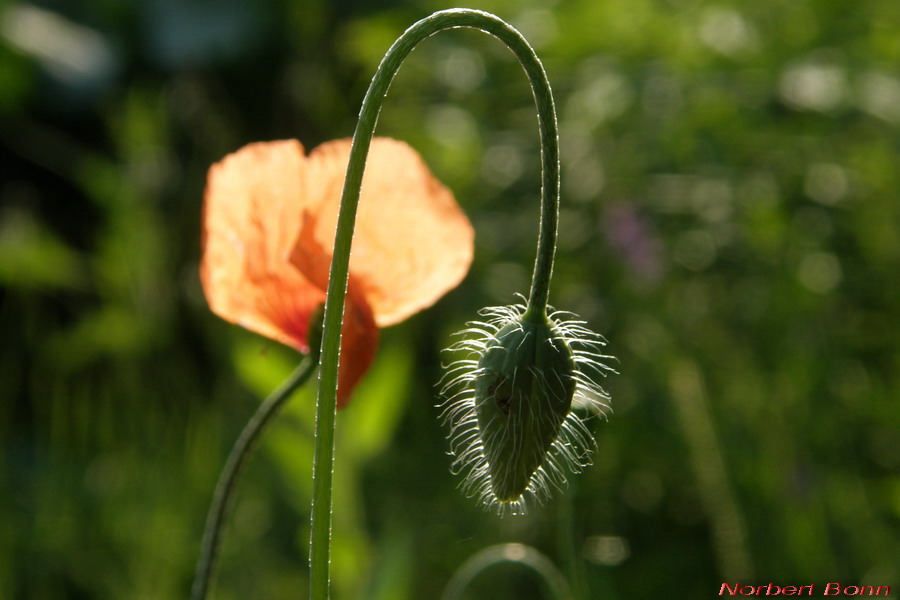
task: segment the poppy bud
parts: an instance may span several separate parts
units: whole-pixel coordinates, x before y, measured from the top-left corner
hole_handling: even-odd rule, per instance
[[[490,476],[492,492],[500,502],[514,501],[522,495],[559,433],[560,428],[570,409],[575,386],[575,366],[572,354],[561,335],[554,331],[546,317],[540,316],[538,320],[522,319],[506,324],[487,345],[479,361],[474,394],[479,431]]]
[[[452,469],[465,473],[464,488],[486,505],[496,507],[500,513],[524,511],[526,497],[531,496],[540,501],[548,496],[550,489],[564,483],[566,470],[576,471],[589,463],[594,444],[592,435],[585,425],[585,418],[603,412],[609,397],[593,380],[611,370],[603,361],[608,358],[599,352],[604,340],[566,313],[530,314],[523,305],[484,309],[480,313],[489,318],[484,322],[472,322],[462,333],[465,337],[448,350],[467,353],[447,368],[441,393],[449,397],[444,405],[443,419],[450,427],[450,449],[455,458]]]

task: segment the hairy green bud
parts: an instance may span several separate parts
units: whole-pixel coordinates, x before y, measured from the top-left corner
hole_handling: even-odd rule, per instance
[[[593,380],[611,370],[602,360],[609,358],[599,352],[603,339],[566,313],[532,314],[522,305],[484,309],[481,314],[488,317],[487,322],[472,322],[462,333],[465,337],[448,350],[465,354],[446,369],[441,392],[448,398],[444,405],[443,420],[449,425],[451,453],[455,456],[452,469],[464,473],[464,488],[486,505],[496,507],[499,512],[523,513],[527,496],[543,501],[552,487],[558,487],[565,482],[565,471],[575,471],[589,464],[594,442],[584,420],[595,414],[602,414],[609,397]]]
[[[572,354],[562,337],[554,331],[545,316],[536,321],[521,319],[505,325],[488,344],[479,362],[479,371],[475,379],[475,410],[494,495],[501,502],[515,501],[524,493],[533,474],[541,465],[553,442],[557,439],[562,424],[570,409],[575,388],[575,365]]]

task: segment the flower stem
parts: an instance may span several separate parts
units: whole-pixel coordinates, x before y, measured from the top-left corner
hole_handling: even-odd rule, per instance
[[[335,413],[341,325],[348,279],[350,249],[366,158],[382,103],[392,80],[403,61],[418,43],[440,31],[456,28],[472,28],[496,37],[506,44],[519,60],[530,82],[537,108],[542,150],[542,203],[539,239],[527,316],[541,319],[546,311],[556,243],[559,193],[559,159],[557,122],[552,94],[546,74],[533,49],[519,32],[497,17],[485,12],[467,9],[453,9],[437,12],[411,26],[391,46],[378,68],[363,101],[353,139],[340,208],[326,300],[316,421],[316,445],[313,468],[313,496],[311,521],[310,568],[310,599],[316,600],[328,599]]]
[[[207,518],[191,595],[191,600],[203,600],[207,597],[218,553],[225,516],[230,507],[242,467],[263,431],[294,391],[307,381],[317,365],[317,352],[313,350],[313,354],[305,356],[297,368],[286,381],[267,398],[260,406],[245,426],[230,453],[218,481]]]
[[[468,559],[455,573],[442,594],[441,600],[459,600],[470,583],[482,572],[494,565],[508,562],[519,564],[531,568],[545,584],[552,600],[573,600],[569,586],[564,576],[547,557],[532,547],[514,543],[486,547]]]

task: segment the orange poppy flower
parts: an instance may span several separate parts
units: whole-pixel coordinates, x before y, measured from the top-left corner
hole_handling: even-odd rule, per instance
[[[307,156],[298,140],[252,143],[210,167],[205,195],[200,276],[211,311],[228,321],[307,353],[310,314],[324,301],[332,255],[337,216],[351,144],[350,139],[324,143]],[[375,357],[379,328],[395,323],[430,305],[460,282],[472,262],[474,231],[448,189],[435,179],[417,153],[404,143],[386,138],[374,139],[367,160],[350,259],[350,277],[344,319],[337,405],[342,407]]]

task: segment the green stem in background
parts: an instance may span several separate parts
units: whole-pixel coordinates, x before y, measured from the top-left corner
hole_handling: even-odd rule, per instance
[[[558,521],[559,525],[558,530],[559,553],[567,571],[572,591],[572,600],[590,600],[589,589],[586,577],[584,562],[581,558],[579,541],[583,543],[581,538],[576,539],[576,531],[582,530],[576,527],[574,501],[577,491],[577,483],[573,481],[560,500]]]
[[[550,593],[550,597],[556,600],[572,600],[572,596],[565,578],[562,574],[547,557],[532,547],[513,543],[494,546],[483,549],[467,560],[457,571],[451,579],[441,596],[441,600],[460,600],[465,589],[481,572],[494,565],[506,562],[521,564],[530,568],[545,582]]]
[[[500,39],[517,56],[529,79],[537,108],[542,150],[542,202],[540,232],[527,316],[531,318],[544,318],[556,245],[559,193],[559,159],[557,122],[551,89],[544,69],[532,48],[518,31],[497,17],[485,12],[467,9],[453,9],[434,13],[410,27],[391,46],[378,68],[363,101],[353,140],[340,208],[326,300],[320,376],[316,416],[316,444],[313,467],[313,496],[311,517],[310,570],[310,600],[328,599],[331,527],[334,433],[341,324],[348,279],[349,257],[365,162],[383,100],[393,78],[403,61],[418,43],[440,31],[456,28],[476,29]]]
[[[723,452],[716,430],[701,372],[692,360],[679,357],[667,365],[666,371],[669,375],[669,386],[676,410],[677,420],[689,446],[692,467],[696,477],[703,502],[710,517],[713,542],[720,573],[725,580],[753,579],[753,562],[746,541],[746,524],[734,494]]]
[[[311,348],[311,354],[304,357],[300,364],[287,380],[266,399],[260,406],[245,426],[231,451],[218,481],[207,518],[191,595],[192,600],[203,600],[207,597],[218,554],[225,517],[233,500],[233,496],[241,469],[263,431],[284,404],[297,389],[307,381],[317,366],[317,350]]]

